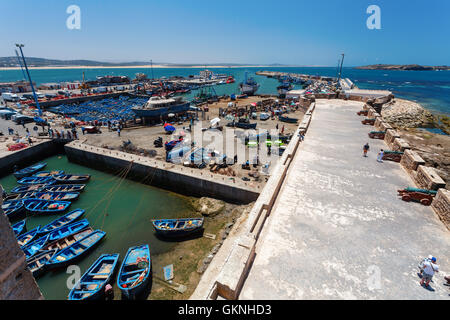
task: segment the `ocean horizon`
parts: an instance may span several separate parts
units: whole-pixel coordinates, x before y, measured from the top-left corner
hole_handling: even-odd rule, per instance
[[[391,90],[396,97],[416,102],[434,113],[450,115],[450,71],[409,71],[387,70],[362,70],[351,67],[344,67],[342,77],[351,79],[360,89]],[[155,78],[175,76],[186,76],[198,74],[200,67],[196,68],[192,67],[174,68],[168,67],[160,68],[132,67],[111,67],[101,68],[97,67],[75,68],[68,67],[55,69],[30,69],[31,79],[39,86],[43,83],[81,81],[83,72],[86,80],[94,80],[97,76],[108,75],[124,75],[133,79],[137,73],[145,73],[150,78]],[[273,67],[247,66],[239,67],[207,68],[217,73],[224,73],[234,76],[237,81],[233,84],[215,86],[216,93],[220,95],[238,93],[238,83],[243,80],[246,70],[260,85],[259,94],[277,94],[278,80],[255,75],[255,72],[263,70],[337,77],[337,67],[287,67],[281,66]],[[10,69],[8,70],[0,70],[0,82],[7,82],[23,80],[24,76],[21,69]]]

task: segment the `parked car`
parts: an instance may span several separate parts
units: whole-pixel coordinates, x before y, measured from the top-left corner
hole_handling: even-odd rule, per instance
[[[20,114],[16,114],[11,117],[11,118],[15,123],[20,124],[30,123],[34,122],[34,118]]]
[[[19,101],[19,97],[16,94],[12,93],[4,92],[6,93],[2,93],[2,97],[4,101],[11,102],[15,102]]]

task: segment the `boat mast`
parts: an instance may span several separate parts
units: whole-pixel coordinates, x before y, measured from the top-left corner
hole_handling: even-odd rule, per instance
[[[152,83],[154,79],[153,68],[152,60],[150,60],[151,64],[151,68],[152,78]]]
[[[338,82],[338,84],[340,84],[340,80],[342,75],[342,70],[344,59],[345,54],[343,53],[342,52],[342,56],[340,68]]]

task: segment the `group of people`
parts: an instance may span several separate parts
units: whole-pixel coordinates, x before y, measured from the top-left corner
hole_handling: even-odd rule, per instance
[[[66,139],[70,140],[74,139],[74,140],[78,139],[78,135],[75,127],[70,130],[66,130],[68,131],[66,132],[63,130],[61,130],[61,132],[56,129],[49,128],[48,131],[49,137],[52,139]]]
[[[363,147],[363,157],[367,157],[367,154],[370,149],[369,143],[366,143]],[[384,152],[383,148],[382,150],[381,148],[380,151],[377,156],[377,161],[381,163],[383,162]]]

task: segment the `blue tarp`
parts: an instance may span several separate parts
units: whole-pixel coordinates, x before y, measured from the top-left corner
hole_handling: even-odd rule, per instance
[[[78,120],[86,122],[98,120],[96,121],[132,120],[136,114],[132,110],[133,107],[143,105],[149,100],[145,98],[133,98],[126,96],[121,96],[118,98],[110,98],[101,100],[84,102],[77,104],[63,104],[56,107],[52,107],[48,108],[48,111],[67,116],[72,116]]]

